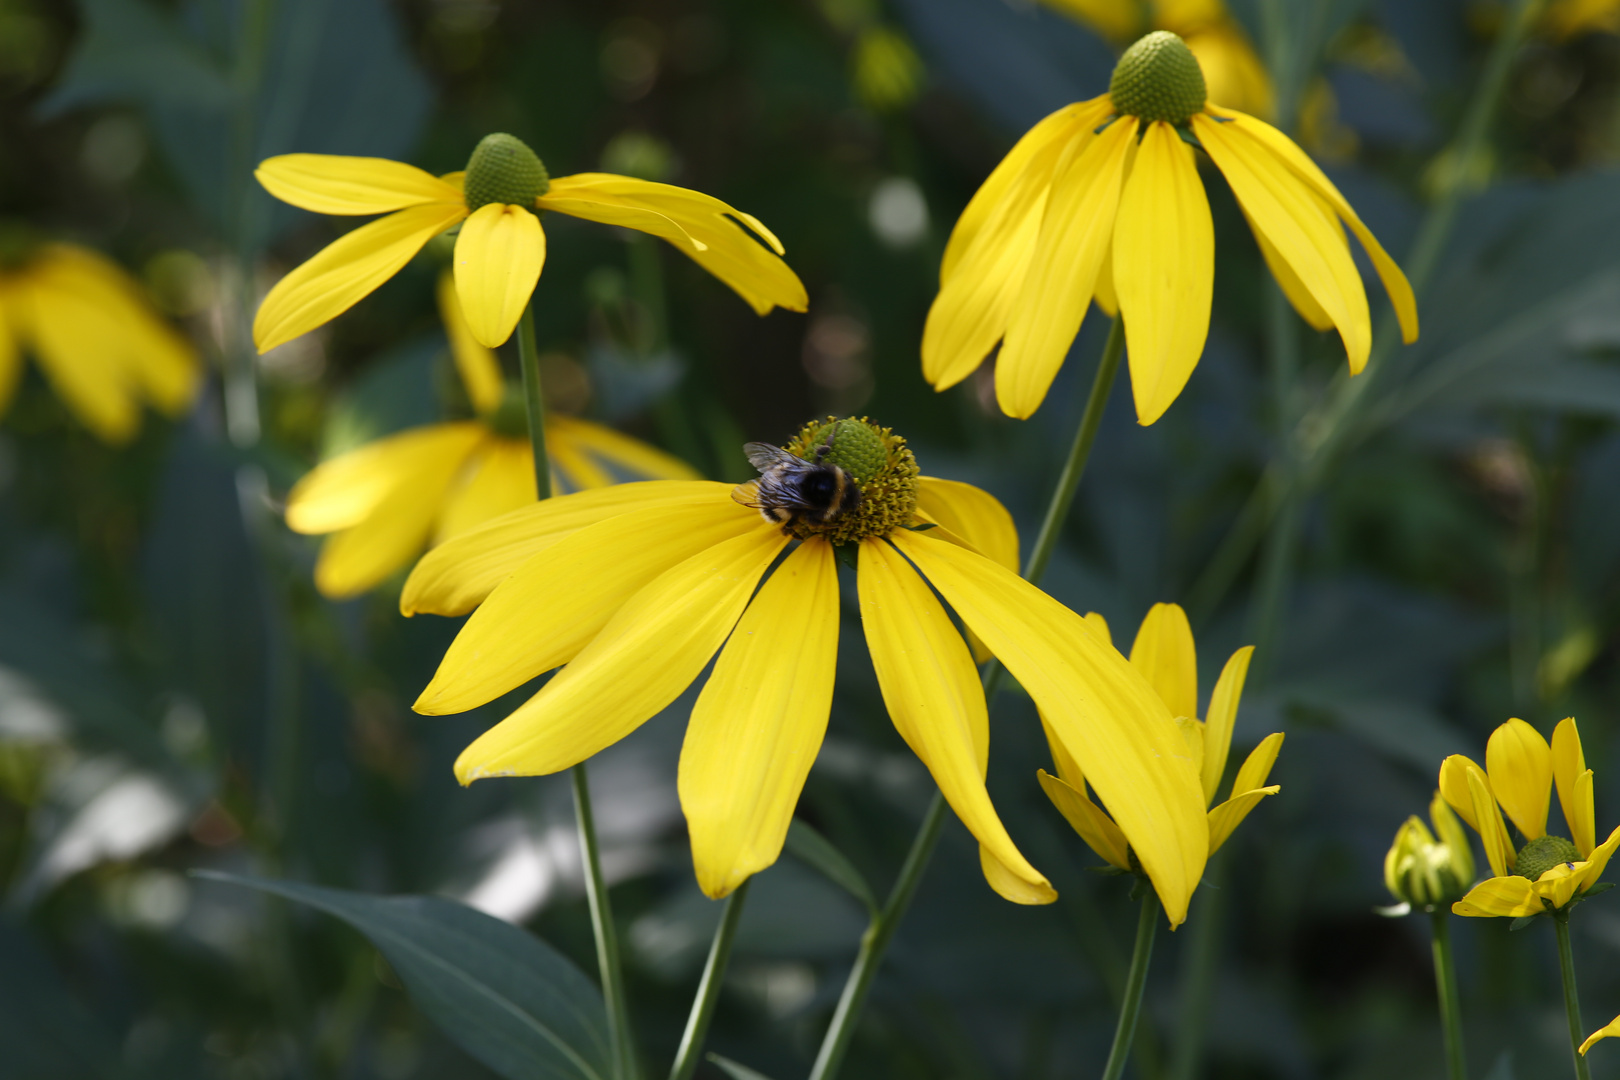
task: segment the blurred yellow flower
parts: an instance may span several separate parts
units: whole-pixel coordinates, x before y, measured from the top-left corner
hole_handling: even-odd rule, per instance
[[[1513,718],[1495,730],[1488,743],[1486,770],[1461,754],[1446,758],[1440,772],[1440,790],[1446,801],[1481,836],[1494,876],[1478,884],[1451,909],[1464,916],[1520,917],[1563,909],[1597,883],[1620,841],[1620,827],[1601,845],[1596,844],[1592,770],[1587,769],[1575,720],[1567,717],[1555,730],[1551,746],[1529,723]],[[1546,827],[1550,796],[1554,784],[1571,838],[1548,834]],[[1525,839],[1524,846],[1515,850],[1502,819],[1503,810]]]
[[[1158,603],[1143,617],[1128,660],[1156,691],[1181,730],[1201,784],[1204,807],[1213,802],[1227,762],[1235,718],[1254,647],[1245,645],[1229,658],[1211,695],[1206,720],[1197,719],[1198,694],[1195,643],[1186,615],[1179,605]],[[1057,772],[1056,777],[1041,769],[1037,776],[1047,796],[1091,849],[1119,870],[1135,870],[1132,859],[1137,847],[1135,834],[1090,799],[1085,785],[1096,765],[1083,766],[1047,728],[1047,737]],[[1284,739],[1284,733],[1274,733],[1262,740],[1240,768],[1227,799],[1207,811],[1207,854],[1213,855],[1260,800],[1281,790],[1278,785],[1265,786]],[[1112,640],[1103,616],[1091,612],[1085,619],[1104,642]],[[1106,795],[1101,796],[1105,807],[1113,808]]]
[[[1566,38],[1590,32],[1620,33],[1620,0],[1552,0],[1543,11],[1541,21],[1547,32],[1557,37]]]
[[[1214,236],[1210,210],[1189,141],[1202,147],[1229,183],[1280,286],[1301,316],[1319,331],[1337,327],[1354,374],[1365,365],[1372,341],[1367,297],[1340,222],[1356,233],[1390,295],[1407,342],[1418,333],[1415,299],[1404,275],[1322,171],[1286,136],[1261,120],[1210,102],[1198,63],[1176,35],[1158,30],[1131,47],[1115,69],[1109,94],[1056,111],[1021,138],[972,199],[951,234],[941,268],[941,289],[929,312],[922,346],[923,374],[939,390],[961,382],[1000,344],[995,373],[997,400],[1008,415],[1026,419],[1040,406],[1093,300],[1124,318],[1133,393],[1140,423],[1155,422],[1181,392],[1198,361],[1207,337],[1214,279]]]
[[[1453,902],[1463,896],[1473,882],[1475,867],[1470,844],[1458,818],[1437,790],[1430,804],[1430,818],[1434,826],[1434,833],[1415,814],[1402,824],[1385,859],[1384,872],[1386,887],[1400,903],[1397,910],[1385,910],[1385,914],[1404,914],[1412,907],[1432,911],[1436,906]]]
[[[286,522],[296,533],[333,534],[322,546],[315,570],[316,587],[326,596],[345,599],[369,590],[413,560],[424,549],[538,499],[521,388],[505,385],[496,357],[473,337],[461,315],[453,283],[447,274],[440,281],[438,297],[453,356],[478,418],[423,426],[400,432],[323,462],[295,484],[287,499]],[[605,487],[624,479],[697,480],[698,474],[684,463],[644,443],[597,424],[553,413],[546,419],[546,442],[555,490],[570,491]]]
[[[1017,533],[997,500],[970,485],[920,476],[904,440],[863,420],[809,422],[784,450],[795,459],[835,466],[862,492],[854,506],[818,524],[801,515],[781,525],[761,515],[759,484],[643,483],[561,497],[507,515],[434,549],[420,562],[405,586],[402,611],[471,615],[414,708],[428,714],[464,712],[561,666],[539,692],[461,753],[455,769],[463,783],[488,776],[549,774],[566,769],[623,738],[676,699],[720,654],[691,714],[679,768],[679,789],[700,887],[711,897],[723,896],[775,861],[827,725],[834,684],[839,618],[836,542],[858,557],[857,585],[867,644],[890,718],[981,847],[981,863],[991,887],[1016,903],[1049,903],[1056,893],[1013,845],[985,791],[989,738],[986,703],[970,648],[935,591],[1037,701],[1060,746],[1093,764],[1090,779],[1135,838],[1138,858],[1179,923],[1202,870],[1207,844],[1197,773],[1167,710],[1148,682],[1079,617],[1016,575]]]
[[[283,155],[265,160],[254,173],[266,190],[280,200],[315,212],[340,215],[387,214],[337,240],[283,278],[264,299],[254,322],[254,337],[261,353],[299,336],[341,314],[394,275],[432,238],[460,226],[455,248],[455,282],[472,334],[488,348],[507,341],[529,301],[545,261],[546,242],[539,211],[552,211],[661,236],[728,285],[762,315],[777,306],[803,312],[808,301],[801,282],[780,258],[783,246],[759,220],[709,196],[675,186],[606,173],[586,173],[552,179],[530,148],[509,134],[491,134],[478,143],[465,172],[436,177],[412,166],[382,159],[306,154]]]
[[[137,285],[120,267],[96,252],[74,244],[53,242],[28,245],[0,260],[0,415],[7,409],[20,378],[23,352],[31,353],[59,397],[87,429],[105,443],[126,443],[140,428],[142,403],[149,403],[167,415],[178,415],[193,401],[199,386],[199,368],[194,349],[150,308]]]

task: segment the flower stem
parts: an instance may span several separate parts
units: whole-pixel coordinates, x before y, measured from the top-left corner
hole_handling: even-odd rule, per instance
[[[1123,1074],[1134,1038],[1150,963],[1160,906],[1156,894],[1151,887],[1144,887],[1135,944],[1113,1044],[1103,1074],[1103,1080],[1118,1080]]]
[[[1574,969],[1568,921],[1568,911],[1554,913],[1553,918],[1557,940],[1561,970],[1563,991],[1570,1033],[1572,1054],[1577,1080],[1590,1080],[1590,1074],[1586,1060],[1579,1049],[1584,1037],[1584,1026],[1582,1022]]]
[[[1449,912],[1442,907],[1431,912],[1433,928],[1432,947],[1437,991],[1445,1039],[1449,1080],[1466,1080],[1465,1056],[1461,1025],[1461,1005],[1449,933]]]
[[[606,1006],[614,1068],[613,1075],[618,1080],[636,1080],[639,1074],[631,1031],[617,935],[606,885],[602,872],[585,764],[581,763],[571,770],[575,806],[585,873],[585,883],[592,920],[599,970]]]
[[[1192,1080],[1199,1075],[1213,995],[1214,983],[1227,915],[1223,888],[1226,863],[1225,859],[1213,859],[1205,874],[1209,887],[1200,903],[1199,919],[1190,928],[1191,938],[1183,955],[1183,966],[1177,998],[1178,1019],[1176,1040],[1168,1075],[1171,1080]]]
[[[670,1080],[689,1080],[699,1064],[709,1025],[713,1015],[750,884],[751,878],[745,880],[729,897],[716,932],[676,1057],[671,1069]]]
[[[533,324],[532,307],[526,306],[517,328],[520,365],[535,472],[538,499],[544,500],[551,496],[551,473],[546,443],[544,398]]]
[[[916,891],[940,835],[946,808],[943,796],[936,790],[887,901],[862,936],[858,953],[808,1080],[830,1080],[837,1075],[872,983],[887,948]],[[1124,346],[1124,321],[1116,317],[1104,347],[1071,449],[1053,494],[1022,576],[1037,584],[1049,562],[1087,463],[1119,367]],[[992,702],[1005,670],[994,658],[984,667],[983,684],[987,702]]]

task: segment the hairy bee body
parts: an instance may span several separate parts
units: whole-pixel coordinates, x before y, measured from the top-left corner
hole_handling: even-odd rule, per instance
[[[744,448],[750,462],[760,473],[760,479],[753,484],[740,486],[732,497],[741,504],[759,510],[766,520],[787,528],[800,521],[815,526],[825,525],[859,506],[862,497],[859,485],[838,465],[820,460],[831,448],[830,444],[817,447],[815,461],[803,459],[768,443],[750,442]]]

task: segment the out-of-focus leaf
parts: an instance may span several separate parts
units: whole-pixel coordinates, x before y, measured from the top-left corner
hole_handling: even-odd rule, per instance
[[[1505,1050],[1497,1059],[1495,1064],[1484,1080],[1516,1080],[1516,1074],[1513,1064],[1513,1054]]]
[[[606,1019],[600,991],[568,960],[540,940],[511,925],[450,900],[425,896],[382,897],[322,887],[203,871],[198,876],[268,892],[321,910],[349,923],[374,943],[402,978],[416,1005],[469,1054],[509,1080],[604,1080],[609,1076]]]
[[[332,457],[396,431],[436,421],[442,416],[434,376],[437,362],[449,348],[442,337],[431,335],[410,340],[373,361],[359,378],[349,385],[330,407],[322,440],[322,457]]]
[[[88,1080],[119,1075],[117,1050],[112,1036],[67,989],[48,957],[19,929],[0,922],[0,1057],[7,1080]]]
[[[759,1072],[716,1053],[711,1052],[706,1055],[706,1059],[724,1072],[734,1080],[770,1080],[770,1078]]]
[[[202,44],[187,33],[170,13],[142,0],[84,0],[79,8],[85,31],[55,90],[41,106],[46,113],[56,113],[81,104],[116,99],[134,99],[148,104],[173,103],[220,111],[227,109],[236,95],[228,74]]]
[[[869,886],[857,868],[820,833],[796,817],[791,823],[786,842],[786,850],[843,888],[863,904],[871,915],[876,916],[878,909],[876,900]]]
[[[1411,765],[1421,771],[1437,770],[1440,762],[1452,753],[1468,753],[1474,740],[1432,710],[1411,701],[1327,695],[1285,687],[1279,691],[1291,701],[1321,715],[1334,725],[1394,759]]]

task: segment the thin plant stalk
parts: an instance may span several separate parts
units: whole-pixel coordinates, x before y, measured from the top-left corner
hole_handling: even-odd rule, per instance
[[[1584,1024],[1582,1020],[1575,975],[1570,937],[1568,911],[1553,914],[1561,971],[1563,993],[1570,1034],[1572,1056],[1577,1080],[1590,1080],[1590,1072],[1585,1058],[1579,1049],[1584,1039]]]
[[[716,1007],[735,936],[745,904],[751,877],[737,887],[727,900],[693,1002],[686,1027],[670,1073],[670,1080],[690,1080],[701,1059],[708,1029]]]
[[[1466,1080],[1466,1067],[1461,1022],[1461,1004],[1449,933],[1449,913],[1443,905],[1431,912],[1433,928],[1432,946],[1437,992],[1444,1034],[1449,1080]]]
[[[1215,859],[1206,873],[1209,885],[1204,891],[1197,921],[1191,927],[1178,988],[1177,1005],[1178,1020],[1175,1043],[1168,1074],[1170,1080],[1194,1080],[1200,1067],[1213,995],[1213,988],[1226,914],[1222,885],[1225,875],[1226,860]]]
[[[1118,1080],[1123,1074],[1134,1039],[1147,977],[1161,907],[1151,886],[1144,885],[1135,944],[1113,1043],[1103,1074],[1103,1080]]]
[[[810,1080],[830,1080],[837,1075],[872,983],[887,948],[916,891],[940,835],[946,809],[944,797],[936,790],[912,843],[900,873],[884,905],[863,934],[855,962],[843,990],[810,1075]],[[1037,585],[1048,565],[1087,464],[1120,364],[1124,346],[1124,322],[1116,317],[1104,347],[1069,455],[1061,473],[1022,576]],[[993,700],[1005,670],[994,658],[984,667],[983,684],[987,702]]]
[[[521,376],[525,400],[538,499],[544,500],[552,496],[551,472],[546,441],[544,394],[535,341],[532,307],[526,307],[517,328]]]

